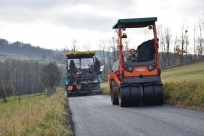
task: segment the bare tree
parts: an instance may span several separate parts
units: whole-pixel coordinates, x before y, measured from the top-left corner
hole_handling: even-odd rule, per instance
[[[4,102],[7,102],[6,96],[7,94],[3,80],[2,81],[2,87],[0,89],[0,96],[3,98]]]
[[[110,43],[111,45],[110,46],[113,53],[113,61],[115,62],[117,59],[118,58],[117,55],[116,50],[117,52],[117,47],[115,45],[115,37],[112,37],[111,41],[110,39]]]
[[[129,49],[129,46],[130,40],[125,39],[123,42],[123,48],[125,54]]]
[[[162,31],[163,26],[162,25],[158,25],[157,28],[157,38],[159,38],[160,39]]]
[[[103,44],[104,40],[102,39],[101,38],[98,42],[98,46],[97,46],[100,52],[100,56],[101,60],[103,59]],[[104,61],[102,61],[102,62],[103,62]]]
[[[157,38],[159,39],[158,43],[159,41],[159,45],[161,45],[161,39],[160,41],[161,37],[162,29],[162,25],[158,25],[157,28]],[[159,51],[161,51],[161,46],[159,46]]]
[[[119,45],[118,38],[114,37],[112,37],[112,38],[111,42],[112,40],[111,45],[111,49],[113,53],[113,60],[114,62],[118,60],[119,58],[119,47],[118,49]]]
[[[104,73],[102,74],[104,79],[106,75],[105,74],[107,71],[105,66],[106,64],[105,58],[106,59],[105,53],[106,45],[106,40],[102,39],[100,39],[98,43],[98,47],[100,50],[100,54],[102,65],[104,65]]]
[[[181,64],[183,64],[184,57],[184,53],[188,53],[187,52],[184,48],[185,44],[185,38],[188,31],[187,32],[188,26],[188,24],[186,24],[186,19],[185,19],[182,25],[181,32],[182,30],[181,35],[181,52],[182,50],[181,55]]]
[[[165,38],[165,42],[164,47],[166,44],[166,56],[167,66],[170,66],[170,51],[169,47],[170,49],[171,37],[172,37],[171,32],[169,28],[165,28],[164,32]]]
[[[173,52],[174,50],[173,55],[173,65],[175,65],[175,61],[181,57],[180,52],[180,50],[178,45],[178,41],[177,34],[174,41],[174,47]]]
[[[189,41],[189,37],[187,33],[188,33],[187,29],[185,32],[185,47],[186,59],[186,63],[188,63],[188,49]]]
[[[194,23],[194,57],[193,58],[195,61],[196,57],[196,49],[195,45],[196,41],[195,37],[196,29],[196,25]]]
[[[167,62],[166,59],[167,61],[167,56],[166,51],[167,53],[166,45],[165,34],[163,29],[162,28],[161,26],[160,31],[160,48],[161,60],[161,64],[162,68],[165,68],[167,66]]]
[[[76,39],[72,39],[71,44],[71,51],[75,51],[73,52],[77,51],[77,40]]]
[[[203,32],[204,28],[204,26],[202,21],[200,18],[198,26],[199,34],[197,38],[197,46],[198,54],[200,57],[200,59],[202,59],[204,47],[203,43],[204,44]]]
[[[108,68],[106,69],[110,69],[108,70],[112,69],[112,62],[113,64],[112,57],[113,55],[111,51],[111,41],[109,41],[109,46],[107,46],[107,50],[106,54],[108,62]]]
[[[90,50],[92,46],[90,44],[86,43],[83,47],[84,50],[89,51]]]

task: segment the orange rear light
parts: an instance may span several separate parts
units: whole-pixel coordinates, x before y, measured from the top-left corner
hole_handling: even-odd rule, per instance
[[[113,72],[117,75],[119,74],[119,71],[117,71]]]

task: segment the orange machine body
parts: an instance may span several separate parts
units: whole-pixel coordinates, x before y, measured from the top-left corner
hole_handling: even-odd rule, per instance
[[[117,29],[119,42],[119,47],[118,45],[119,53],[119,60],[113,63],[113,67],[108,74],[110,89],[111,100],[113,105],[117,105],[118,103],[121,107],[130,106],[134,106],[139,105],[142,103],[146,105],[156,104],[157,105],[161,105],[163,101],[163,90],[160,75],[161,73],[159,60],[158,47],[159,49],[157,34],[155,21],[156,23],[157,19],[155,16],[150,18],[139,18],[123,19],[119,19],[112,29]],[[152,31],[154,39],[149,40],[144,42],[135,49],[128,50],[124,57],[123,52],[122,38],[127,38],[127,34],[122,32],[127,28],[140,28],[143,27],[147,27],[154,31]]]

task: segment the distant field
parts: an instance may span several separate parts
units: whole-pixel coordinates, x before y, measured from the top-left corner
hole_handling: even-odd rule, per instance
[[[0,53],[0,61],[4,61],[6,59],[10,58],[15,59],[28,60],[29,59],[40,60],[40,58],[38,57],[30,57],[26,55],[15,54],[7,53]]]
[[[183,66],[170,69],[169,69],[162,71],[161,78],[163,83],[168,82],[172,82],[189,81],[196,81],[194,80],[204,81],[204,62],[199,62],[201,63],[197,63],[190,65]]]

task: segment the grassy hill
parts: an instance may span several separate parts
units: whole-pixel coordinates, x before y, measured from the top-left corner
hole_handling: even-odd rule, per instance
[[[188,81],[196,81],[194,80],[204,81],[204,62],[199,62],[201,63],[197,63],[189,65],[178,67],[170,69],[169,69],[162,71],[161,78],[163,83],[169,82],[173,82]]]
[[[178,107],[193,109],[200,110],[204,110],[204,62],[199,62],[201,63],[197,63],[180,67],[164,70],[162,73],[162,81],[164,85],[163,87],[164,89],[164,99],[165,103]]]

